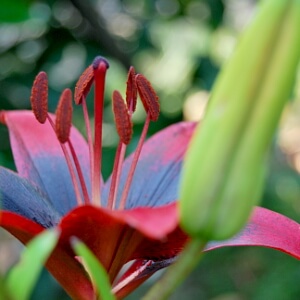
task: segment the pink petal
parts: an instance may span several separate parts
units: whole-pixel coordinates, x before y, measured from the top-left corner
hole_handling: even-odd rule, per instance
[[[14,159],[19,175],[28,179],[35,184],[48,195],[55,208],[62,214],[64,214],[77,204],[72,183],[62,150],[54,132],[48,121],[44,124],[40,124],[35,118],[31,111],[1,111],[1,119],[8,127],[10,135],[11,146],[13,151]],[[79,159],[88,187],[90,186],[89,171],[89,153],[87,144],[79,132],[72,126],[71,135],[71,139]],[[54,121],[54,115],[50,115]]]
[[[300,224],[280,214],[264,208],[256,207],[253,212],[249,222],[244,229],[236,236],[226,241],[214,242],[208,244],[206,251],[209,251],[218,248],[228,246],[258,246],[272,248],[286,253],[300,260]]]

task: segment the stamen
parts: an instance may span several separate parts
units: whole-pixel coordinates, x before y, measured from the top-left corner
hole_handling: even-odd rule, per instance
[[[136,75],[136,82],[138,91],[142,102],[146,111],[146,112],[150,114],[150,118],[153,122],[157,120],[159,116],[160,108],[158,100],[158,97],[151,84],[146,78],[146,77],[141,74],[137,74],[139,75]]]
[[[127,80],[126,97],[126,101],[128,109],[131,113],[135,111],[136,107],[137,99],[137,93],[136,78],[135,69],[132,67],[130,67],[128,74]]]
[[[139,74],[135,76],[137,88],[142,102],[147,113],[147,115],[141,136],[136,149],[134,153],[131,165],[129,171],[127,175],[127,179],[124,187],[119,206],[119,209],[124,209],[125,207],[130,188],[138,161],[147,133],[151,121],[157,121],[159,114],[159,109],[160,109],[157,95],[149,81],[143,76],[143,75]]]
[[[109,195],[107,204],[107,208],[110,209],[115,209],[116,199],[117,193],[117,189],[119,185],[120,176],[122,171],[122,167],[125,155],[126,150],[126,146],[124,143],[120,142],[117,149],[114,163],[113,170],[111,177],[111,182]]]
[[[94,163],[92,173],[92,200],[95,205],[101,205],[101,200],[100,196],[101,192],[100,188],[101,174],[102,145],[102,132],[103,110],[104,98],[105,78],[106,72],[109,67],[108,62],[104,58],[100,57],[96,57],[92,65],[93,65],[95,84],[95,90],[94,111],[95,115],[94,146]]]
[[[83,203],[81,195],[77,181],[75,170],[74,170],[71,158],[67,150],[67,146],[61,143],[60,143],[62,150],[64,154],[69,171],[73,185],[77,201],[78,206],[82,205]],[[47,118],[50,124],[54,131],[55,131],[55,125],[49,114],[47,114]]]
[[[151,119],[150,115],[148,112],[147,116],[143,129],[141,136],[136,149],[133,155],[132,163],[130,167],[130,169],[128,173],[126,182],[123,191],[120,202],[119,209],[124,209],[129,192],[130,187],[133,179],[134,174],[138,161],[147,133]]]
[[[90,90],[92,84],[94,80],[94,75],[93,66],[91,65],[88,67],[87,67],[80,77],[76,84],[75,89],[74,96],[74,100],[76,104],[81,104],[83,97],[86,98],[86,97]]]
[[[61,95],[58,106],[56,112],[56,114],[55,131],[59,141],[63,144],[68,141],[70,135],[70,131],[72,122],[72,93],[70,89],[65,89]]]
[[[133,125],[131,119],[132,114],[135,109],[136,105],[137,91],[135,81],[135,72],[133,67],[131,67],[128,74],[127,86],[126,95],[126,105],[121,95],[118,91],[114,91],[112,99],[113,101],[113,108],[115,119],[116,126],[118,134],[119,134],[120,140],[117,150],[111,178],[111,183],[108,201],[106,206],[110,209],[115,209],[116,201],[117,191],[122,170],[122,167],[125,155],[126,149],[126,145],[130,142],[132,135],[132,127]]]
[[[85,182],[81,168],[73,145],[70,140],[70,133],[72,122],[72,93],[70,89],[65,89],[62,94],[60,98],[58,106],[56,112],[56,116],[55,129],[58,139],[62,145],[67,142],[72,156],[80,183],[85,203],[89,203],[89,197]],[[77,186],[77,181],[76,184]]]
[[[72,143],[70,139],[68,141],[69,150],[70,148],[71,153],[75,166],[77,172],[81,187],[85,204],[89,204],[90,202],[88,192],[83,175],[79,161]]]
[[[132,135],[132,124],[129,112],[125,103],[121,95],[118,91],[114,91],[113,94],[112,98],[113,102],[113,110],[115,118],[116,128],[121,141],[125,144],[128,145],[131,139]]]
[[[48,105],[48,81],[47,74],[44,72],[40,72],[35,78],[32,88],[31,93],[31,95],[30,99],[33,112],[36,118],[41,124],[45,123],[46,119],[47,119]]]

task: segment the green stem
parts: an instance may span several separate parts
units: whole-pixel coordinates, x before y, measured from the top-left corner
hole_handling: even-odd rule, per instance
[[[189,275],[192,270],[196,267],[203,255],[202,251],[207,243],[202,240],[192,239],[187,245],[179,258],[177,262],[170,266],[163,276],[150,290],[142,299],[145,300],[161,300],[168,299],[177,286]]]

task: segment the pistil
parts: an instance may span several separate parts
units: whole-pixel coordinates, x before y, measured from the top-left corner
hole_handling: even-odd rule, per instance
[[[104,98],[105,78],[106,72],[109,67],[108,62],[104,58],[100,57],[96,57],[92,65],[93,65],[95,85],[94,114],[95,112],[94,135],[94,153],[92,175],[92,203],[95,205],[101,206],[101,188],[100,184],[101,180],[101,171],[102,149],[102,134],[103,112]]]

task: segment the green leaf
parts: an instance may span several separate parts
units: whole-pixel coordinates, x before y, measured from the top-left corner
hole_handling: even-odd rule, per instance
[[[5,282],[1,276],[0,278],[0,299],[10,300],[14,299],[9,295]]]
[[[11,23],[16,22],[20,22],[26,20],[29,16],[28,12],[29,8],[29,1],[23,1],[21,0],[17,1],[5,0],[1,0],[0,19],[1,22],[7,22]]]
[[[111,291],[111,287],[108,275],[107,275],[106,271],[99,261],[87,246],[82,242],[75,238],[72,241],[72,245],[76,253],[83,258],[84,264],[85,264],[94,284],[101,299],[106,300],[114,300],[115,298]]]
[[[21,257],[20,261],[10,272],[7,279],[7,286],[8,290],[14,299],[23,300],[28,299],[37,280],[44,264],[54,248],[59,238],[59,234],[57,230],[48,230],[39,235],[30,242],[27,246]]]

